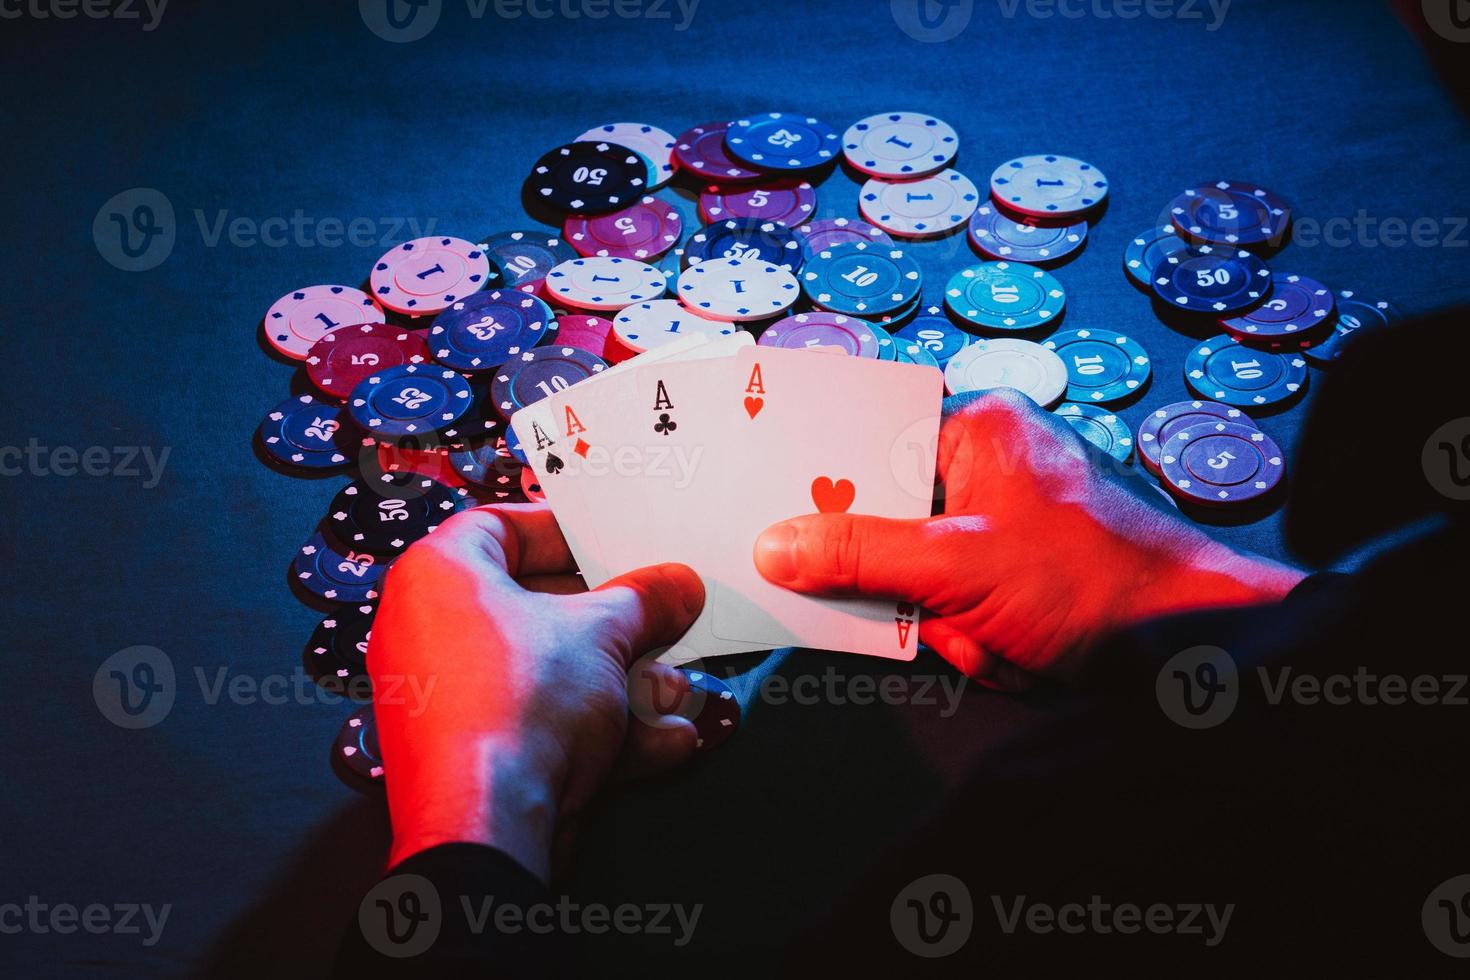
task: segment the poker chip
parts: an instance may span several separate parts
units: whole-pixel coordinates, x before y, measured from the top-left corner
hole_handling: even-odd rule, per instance
[[[1085,221],[1063,226],[1051,227],[1015,220],[988,204],[981,204],[969,222],[967,239],[978,253],[987,258],[1039,264],[1058,263],[1084,247],[1089,227]]]
[[[806,221],[816,208],[818,194],[809,182],[795,177],[755,187],[728,188],[715,185],[707,188],[699,197],[699,210],[704,221],[711,224],[727,219],[750,219],[762,221],[775,221],[794,228]]]
[[[731,158],[725,148],[725,139],[730,122],[713,122],[692,128],[679,136],[674,149],[674,160],[679,168],[720,183],[739,183],[757,180],[764,176],[762,172],[745,167]]]
[[[944,234],[964,225],[975,213],[981,195],[974,183],[958,171],[946,169],[937,174],[914,181],[895,182],[873,179],[863,185],[859,193],[859,208],[865,220],[899,238],[928,238]]]
[[[1237,504],[1260,499],[1279,486],[1285,475],[1284,461],[1280,449],[1267,435],[1256,428],[1220,420],[1213,420],[1177,430],[1162,447],[1160,469],[1165,484],[1172,493],[1184,500],[1210,505]]]
[[[898,344],[890,333],[882,326],[875,324],[870,324],[870,328],[878,340],[878,350],[877,359],[881,361],[896,361],[898,357],[897,349]]]
[[[1132,396],[1146,384],[1151,374],[1151,360],[1141,345],[1124,335],[1097,330],[1080,329],[1061,332],[1046,340],[1043,345],[1060,356],[1068,372],[1067,400],[1092,404],[1118,401]]]
[[[790,228],[776,221],[752,218],[726,219],[705,227],[691,237],[685,250],[684,260],[687,267],[712,258],[735,258],[762,261],[779,265],[793,272],[800,268],[803,262],[800,238]]]
[[[421,442],[411,439],[400,442],[370,439],[365,441],[364,448],[373,450],[359,456],[360,476],[365,479],[374,479],[381,475],[421,476],[441,482],[453,488],[461,488],[464,484],[453,471],[448,458],[448,446],[437,441],[433,433]]]
[[[811,312],[789,316],[767,327],[758,340],[758,345],[768,347],[811,350],[875,359],[879,356],[879,340],[872,325],[862,320],[837,313]]]
[[[345,606],[322,620],[314,630],[304,652],[304,660],[313,676],[323,687],[340,694],[356,691],[366,692],[367,664],[367,648],[376,611],[376,604],[365,603],[355,606]]]
[[[1268,189],[1241,182],[1222,181],[1184,191],[1169,206],[1173,224],[1193,241],[1222,245],[1249,245],[1281,242],[1291,222],[1291,210],[1286,201]]]
[[[1190,401],[1169,404],[1151,413],[1139,426],[1137,444],[1140,458],[1145,468],[1156,475],[1161,475],[1160,464],[1163,446],[1177,432],[1197,424],[1222,420],[1254,428],[1254,422],[1240,409],[1214,402],[1204,401]]]
[[[584,256],[614,256],[645,261],[656,259],[678,243],[683,233],[682,218],[674,208],[665,201],[649,196],[622,210],[599,216],[569,215],[564,222],[563,234],[578,254]]]
[[[970,342],[972,337],[952,323],[939,307],[929,307],[924,314],[918,316],[893,335],[899,344],[919,344],[933,357],[939,367],[944,368],[951,358]]]
[[[532,471],[531,467],[527,466],[522,468],[520,475],[520,482],[521,492],[529,502],[541,502],[546,500],[545,494],[540,484],[539,477]]]
[[[451,237],[427,237],[406,242],[383,255],[374,266],[370,276],[370,284],[374,295],[384,307],[399,313],[420,315],[440,312],[454,302],[484,288],[491,275],[490,259],[480,247],[463,239]]]
[[[353,390],[348,407],[351,417],[365,431],[376,436],[391,438],[420,435],[445,430],[463,418],[473,405],[472,391],[467,381],[456,371],[436,366],[409,364],[390,368],[366,378]]]
[[[638,153],[624,145],[599,140],[569,143],[547,152],[536,163],[526,181],[526,192],[533,198],[566,212],[597,214],[617,210],[642,198],[649,189],[650,165]]]
[[[1045,155],[1023,157],[1003,163],[991,176],[991,193],[995,200],[1012,210],[1028,216],[1043,217],[1064,217],[1083,214],[1101,204],[1108,194],[1108,182],[1103,173],[1089,163],[1066,156]]]
[[[688,264],[685,260],[686,249],[680,247],[672,250],[664,255],[657,265],[658,270],[664,278],[666,291],[673,296],[676,292],[678,276]]]
[[[549,306],[537,297],[512,289],[499,289],[481,293],[453,304],[434,320],[428,332],[428,339],[433,357],[441,364],[462,372],[474,372],[492,370],[511,357],[555,338],[557,324]]]
[[[595,355],[572,346],[559,345],[527,351],[505,363],[493,376],[490,391],[492,406],[507,423],[516,411],[606,370],[608,364]],[[507,428],[507,440],[512,429]]]
[[[612,320],[601,316],[560,311],[556,314],[558,325],[557,343],[561,346],[570,346],[589,352],[610,363],[608,356],[609,349],[617,346]]]
[[[263,329],[268,342],[278,353],[295,360],[306,360],[315,343],[329,332],[345,325],[385,322],[385,316],[377,301],[360,289],[338,285],[316,285],[295,290],[274,302],[263,318]]]
[[[1349,337],[1360,330],[1371,332],[1386,329],[1402,320],[1402,314],[1388,302],[1361,296],[1351,290],[1344,290],[1338,294],[1333,328],[1325,340],[1305,352],[1305,358],[1320,366],[1329,366],[1337,361],[1342,355]]]
[[[916,315],[922,303],[921,297],[916,297],[913,301],[900,309],[876,315],[870,315],[872,322],[885,328],[891,330],[899,329]]]
[[[828,124],[814,117],[778,112],[737,120],[731,123],[725,138],[727,151],[734,159],[764,171],[803,171],[819,168],[834,160],[841,147],[839,134]]]
[[[700,316],[676,299],[661,299],[627,307],[614,319],[614,329],[617,339],[633,353],[642,353],[686,336],[704,336],[710,338],[730,335],[739,329],[728,322],[713,320]]]
[[[842,138],[844,157],[854,168],[872,177],[907,179],[919,178],[943,170],[957,155],[959,143],[958,134],[947,122],[922,114],[910,112],[894,112],[873,115],[860,120],[847,129]]]
[[[325,334],[313,345],[306,359],[306,372],[310,381],[325,394],[345,400],[360,381],[381,369],[406,364],[422,364],[430,358],[429,349],[420,332],[411,331],[379,322],[340,327]]]
[[[883,230],[860,220],[839,217],[810,222],[797,228],[801,240],[804,260],[809,260],[814,255],[836,245],[855,242],[867,242],[894,246],[894,240]]]
[[[365,550],[379,557],[395,557],[465,506],[469,495],[462,489],[453,489],[431,478],[414,473],[385,473],[372,478],[354,480],[336,494],[329,508],[326,525],[335,540],[353,549]]]
[[[292,563],[292,575],[303,588],[322,599],[346,603],[362,603],[379,597],[380,583],[390,563],[365,552],[336,550],[319,531],[301,547]]]
[[[1273,273],[1271,295],[1266,301],[1239,317],[1221,319],[1221,326],[1247,343],[1290,342],[1299,349],[1311,346],[1322,328],[1326,326],[1335,312],[1335,302],[1331,290],[1318,281],[1298,275]]]
[[[756,320],[777,315],[790,307],[797,299],[800,292],[794,275],[782,266],[754,259],[722,258],[704,261],[685,270],[678,279],[678,296],[685,305],[711,318],[734,321]]]
[[[945,382],[950,395],[1005,387],[1018,390],[1044,408],[1049,408],[1062,400],[1067,387],[1067,373],[1065,365],[1055,353],[1036,343],[1010,338],[978,339],[962,349],[951,358],[945,368]]]
[[[1271,271],[1264,261],[1250,252],[1227,246],[1203,245],[1182,250],[1165,257],[1156,270],[1153,285],[1155,295],[1169,305],[1189,312],[1227,314],[1245,310],[1257,304],[1270,294],[1272,286]]]
[[[896,340],[895,346],[896,356],[895,360],[901,363],[907,363],[936,368],[940,368],[938,361],[924,346],[918,343],[904,341],[900,342]]]
[[[1121,463],[1128,463],[1133,456],[1134,444],[1132,434],[1127,425],[1117,416],[1093,404],[1066,403],[1056,408],[1055,413],[1065,421],[1084,439],[1107,455]]]
[[[352,464],[349,443],[351,439],[350,430],[345,432],[340,416],[342,409],[338,406],[321,403],[310,395],[300,395],[287,400],[276,406],[259,425],[257,433],[264,450],[274,462],[301,469],[328,470],[346,467]]]
[[[1308,380],[1307,364],[1300,354],[1276,354],[1248,348],[1229,335],[1221,335],[1203,342],[1186,356],[1185,377],[1190,390],[1203,398],[1239,407],[1261,408],[1287,401],[1307,386]]]
[[[503,433],[491,437],[486,437],[452,449],[448,452],[448,462],[454,473],[472,487],[498,491],[508,494],[517,487],[523,464],[515,459],[509,451],[507,440]]]
[[[642,155],[649,163],[648,187],[653,188],[661,186],[672,178],[674,171],[673,153],[676,145],[675,137],[658,127],[639,123],[613,123],[594,128],[579,136],[577,141],[586,142],[604,141],[628,148]]]
[[[995,330],[1022,331],[1041,327],[1059,318],[1065,309],[1066,293],[1060,282],[1048,272],[1028,265],[1001,262],[983,264],[962,270],[950,279],[945,292],[946,306],[959,318],[978,327]]]
[[[538,290],[546,275],[557,265],[576,258],[578,254],[561,239],[538,231],[508,231],[491,236],[480,246],[500,273],[503,287],[532,292]]]
[[[632,304],[658,298],[666,291],[665,278],[657,269],[638,261],[614,257],[585,257],[563,263],[548,273],[543,290],[551,297],[572,306],[587,310],[618,310]]]
[[[802,289],[811,301],[829,311],[855,315],[871,316],[904,308],[916,300],[922,288],[922,274],[918,262],[900,247],[879,245],[864,241],[836,245],[817,253],[804,266],[801,277]]]
[[[334,752],[350,774],[359,779],[375,783],[383,778],[384,772],[378,740],[377,728],[372,706],[368,705],[358,709],[344,722],[334,742]]]
[[[1132,239],[1125,250],[1124,268],[1131,281],[1146,291],[1152,292],[1154,280],[1160,266],[1170,257],[1188,249],[1189,242],[1182,238],[1172,224],[1149,229]]]
[[[726,741],[738,730],[741,717],[741,710],[732,688],[722,680],[703,671],[684,669],[690,685],[689,704],[695,714],[691,719],[696,731],[696,751],[709,752]]]

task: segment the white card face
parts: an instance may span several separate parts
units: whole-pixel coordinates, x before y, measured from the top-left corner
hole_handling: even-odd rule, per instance
[[[720,517],[732,559],[721,569],[713,596],[713,634],[727,640],[759,643],[760,648],[798,646],[906,660],[917,655],[918,613],[912,605],[890,601],[814,598],[794,593],[767,582],[756,570],[752,556],[755,540],[768,526],[793,517],[825,511],[916,519],[930,516],[943,387],[942,374],[932,368],[809,351],[754,347],[739,352],[721,407],[733,426],[722,482],[733,502]]]

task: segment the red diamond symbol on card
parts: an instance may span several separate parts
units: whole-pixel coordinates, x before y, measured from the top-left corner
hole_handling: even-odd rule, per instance
[[[579,438],[573,447],[575,452],[579,455],[585,457],[590,449],[590,445],[586,441]]]

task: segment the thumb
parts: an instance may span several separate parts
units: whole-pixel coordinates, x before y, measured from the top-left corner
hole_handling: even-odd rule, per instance
[[[611,641],[611,650],[621,658],[624,669],[629,668],[639,656],[651,648],[672,645],[688,630],[703,608],[705,592],[701,578],[690,568],[676,562],[637,569],[609,581],[584,597],[599,617],[599,637]]]
[[[755,541],[754,558],[759,573],[772,583],[797,592],[832,596],[855,595],[902,599],[921,606],[945,587],[945,569],[933,556],[943,537],[928,519],[900,520],[848,514],[824,514],[803,516],[771,526]]]

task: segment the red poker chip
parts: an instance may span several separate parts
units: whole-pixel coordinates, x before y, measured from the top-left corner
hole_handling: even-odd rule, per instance
[[[668,202],[649,196],[620,211],[602,215],[569,215],[564,222],[563,237],[582,257],[609,256],[652,262],[676,245],[682,236],[682,217]]]
[[[309,380],[324,393],[345,400],[359,382],[387,368],[407,364],[421,364],[429,360],[429,349],[421,334],[401,327],[378,323],[365,323],[339,327],[326,333],[311,346],[306,358],[306,369]]]
[[[529,465],[521,469],[521,489],[527,500],[531,502],[540,502],[546,500],[545,495],[540,485],[539,479]]]
[[[616,337],[613,320],[600,316],[556,310],[558,332],[556,338],[556,345],[573,347],[595,355],[609,364],[614,364],[632,357],[637,353],[627,349]]]

